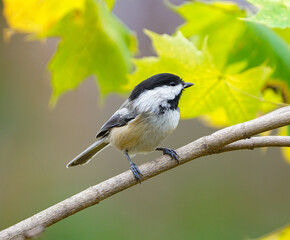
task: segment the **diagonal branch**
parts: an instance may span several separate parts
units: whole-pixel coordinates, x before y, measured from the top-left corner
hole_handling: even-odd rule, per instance
[[[192,160],[207,155],[229,151],[243,149],[251,149],[259,147],[281,146],[290,147],[290,137],[279,137],[275,136],[261,137],[251,137],[257,134],[284,126],[290,125],[290,107],[284,107],[256,119],[219,130],[208,136],[203,137],[176,150],[180,157],[180,165]],[[113,195],[137,184],[138,183],[130,170],[129,170],[89,188],[47,209],[0,232],[0,240],[13,239],[22,239],[35,237],[39,234],[47,227],[73,214],[98,203],[103,200]],[[168,156],[164,156],[140,166],[139,168],[143,174],[142,182],[170,169],[180,166],[176,162],[171,160]]]

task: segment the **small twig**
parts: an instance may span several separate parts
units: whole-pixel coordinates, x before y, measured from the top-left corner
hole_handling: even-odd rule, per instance
[[[256,137],[245,139],[260,133],[281,127],[286,126],[290,124],[290,107],[285,107],[253,120],[222,129],[208,136],[203,137],[178,149],[177,152],[180,157],[179,162],[183,164],[191,160],[207,155],[228,151],[250,148],[274,146],[289,146],[289,137],[276,137],[272,136],[264,137]],[[22,239],[34,237],[30,235],[35,232],[39,233],[39,229],[43,230],[47,227],[57,222],[86,208],[96,204],[105,199],[134,185],[138,184],[130,170],[129,170],[87,189],[43,211],[38,213],[31,217],[0,232],[0,240],[21,238]],[[168,170],[179,166],[176,162],[171,160],[168,156],[164,156],[150,162],[144,164],[139,167],[143,175],[142,180],[143,181]]]
[[[229,144],[219,150],[222,152],[232,151],[237,150],[250,149],[266,147],[290,147],[290,136],[264,136],[260,137],[253,137],[249,139],[242,140]]]

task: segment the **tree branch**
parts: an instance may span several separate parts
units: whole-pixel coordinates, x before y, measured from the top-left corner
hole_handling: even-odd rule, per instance
[[[290,107],[284,107],[256,119],[219,130],[212,134],[201,138],[178,149],[177,152],[180,157],[180,165],[189,161],[206,155],[242,149],[251,149],[259,147],[282,146],[290,146],[290,137],[279,137],[275,136],[261,137],[251,137],[257,134],[284,126],[290,125]],[[130,170],[129,170],[89,188],[61,202],[56,204],[49,208],[38,213],[33,216],[14,225],[0,232],[0,240],[13,239],[22,239],[35,237],[39,234],[47,227],[57,222],[86,208],[96,204],[105,199],[134,185],[138,184]],[[176,162],[171,160],[169,156],[163,156],[154,160],[141,165],[139,168],[143,175],[142,182],[170,169],[180,166]]]
[[[253,137],[249,139],[241,140],[235,142],[227,145],[224,147],[220,149],[220,152],[224,152],[237,150],[250,149],[266,147],[290,147],[290,136],[263,136],[261,137]]]

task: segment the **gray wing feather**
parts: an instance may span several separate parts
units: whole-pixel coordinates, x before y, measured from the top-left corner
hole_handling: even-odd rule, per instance
[[[96,136],[97,138],[102,137],[107,135],[113,127],[119,127],[129,124],[127,123],[134,119],[135,119],[138,114],[134,113],[128,113],[128,110],[124,108],[119,110],[101,127]]]

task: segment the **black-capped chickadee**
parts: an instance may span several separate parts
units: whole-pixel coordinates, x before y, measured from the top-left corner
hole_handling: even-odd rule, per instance
[[[129,97],[124,103],[101,128],[97,134],[97,141],[68,163],[67,167],[85,164],[94,156],[103,149],[109,145],[113,145],[124,153],[130,164],[130,168],[137,180],[141,182],[140,174],[142,175],[137,165],[132,162],[130,158],[139,153],[146,153],[155,150],[163,151],[163,154],[169,155],[174,159],[178,161],[178,155],[174,150],[167,148],[156,148],[163,139],[175,130],[178,124],[180,118],[180,114],[178,106],[179,100],[184,89],[193,85],[192,83],[186,83],[179,77],[175,75],[167,73],[162,73],[153,76],[139,83],[133,90]]]

